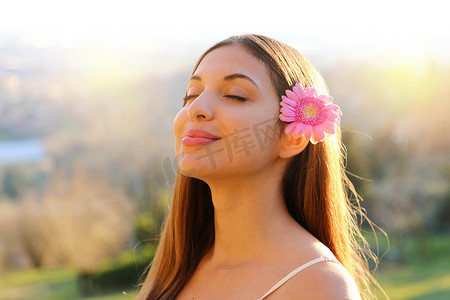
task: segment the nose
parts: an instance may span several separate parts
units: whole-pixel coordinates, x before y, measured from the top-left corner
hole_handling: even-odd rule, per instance
[[[194,121],[209,120],[213,118],[213,113],[211,105],[211,101],[207,101],[210,100],[208,96],[204,91],[202,94],[201,94],[190,103],[188,108],[187,111],[189,118]]]

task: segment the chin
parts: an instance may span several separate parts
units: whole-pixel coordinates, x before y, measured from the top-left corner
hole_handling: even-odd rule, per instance
[[[247,157],[243,154],[235,156],[231,162],[225,152],[216,155],[213,159],[207,156],[202,152],[183,152],[184,148],[181,148],[177,155],[179,171],[182,175],[195,178],[206,181],[210,178],[232,178],[244,176],[250,176],[262,171],[267,166],[265,162],[271,161],[271,157],[264,155],[257,155],[253,154]]]
[[[177,158],[178,164],[178,169],[181,174],[188,177],[194,177],[192,178],[202,179],[209,176],[216,171],[211,167],[209,163],[202,162],[201,160],[196,159],[198,155],[192,154],[185,154],[182,156]]]

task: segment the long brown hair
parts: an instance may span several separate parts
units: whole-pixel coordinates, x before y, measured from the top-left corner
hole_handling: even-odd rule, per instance
[[[288,166],[283,178],[283,189],[285,202],[289,212],[296,221],[329,248],[357,282],[362,296],[366,298],[372,295],[371,286],[375,281],[369,272],[366,254],[365,247],[361,246],[361,241],[365,242],[360,232],[357,222],[358,215],[364,215],[359,204],[359,199],[353,186],[346,176],[343,161],[344,153],[340,140],[340,131],[324,141],[314,145],[310,143],[301,153],[296,156]],[[203,181],[185,176],[178,172],[175,183],[172,205],[163,229],[158,249],[152,263],[150,270],[138,296],[139,299],[165,300],[174,299],[190,279],[202,258],[214,243],[214,211],[209,186]],[[228,38],[207,50],[200,58],[195,68],[194,72],[204,57],[213,50],[223,46],[239,44],[243,46],[268,67],[275,87],[280,99],[287,89],[291,89],[296,83],[300,83],[305,87],[314,87],[322,94],[328,94],[328,89],[321,75],[298,51],[278,41],[264,36],[247,34]],[[349,190],[357,198],[350,201],[348,194]]]

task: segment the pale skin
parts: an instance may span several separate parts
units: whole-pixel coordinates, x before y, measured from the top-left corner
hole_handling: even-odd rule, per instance
[[[281,186],[281,180],[287,165],[292,157],[304,150],[308,142],[304,138],[294,139],[280,133],[261,150],[255,147],[248,152],[233,153],[232,160],[226,150],[215,154],[215,166],[207,159],[199,159],[204,153],[196,147],[184,145],[181,140],[188,129],[201,129],[220,137],[209,146],[214,149],[225,149],[226,137],[238,129],[246,128],[277,117],[279,113],[279,100],[266,66],[240,45],[222,47],[212,51],[200,63],[187,87],[188,100],[176,117],[174,123],[176,146],[180,169],[190,171],[189,175],[207,182],[211,190],[215,216],[215,241],[212,248],[201,261],[193,276],[176,299],[180,300],[195,299],[256,299],[263,296],[269,289],[292,270],[309,261],[323,255],[330,256],[330,250],[303,228],[290,216],[284,203]],[[331,262],[324,262],[312,266],[296,275],[266,299],[360,299],[355,282],[342,265]],[[228,76],[238,74],[246,76]]]

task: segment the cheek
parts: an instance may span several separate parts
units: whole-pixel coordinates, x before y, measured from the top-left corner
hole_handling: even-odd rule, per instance
[[[177,114],[174,119],[173,124],[174,133],[176,138],[177,138],[181,136],[183,127],[186,121],[187,116],[187,112],[185,108],[182,108]]]
[[[183,129],[186,123],[187,119],[187,110],[183,107],[177,114],[174,119],[173,123],[173,127],[175,138],[175,143],[177,152],[178,151],[180,147],[181,143],[181,137],[183,133]]]
[[[255,163],[257,163],[271,160],[278,155],[280,149],[281,141],[280,129],[278,120],[271,116],[264,115],[266,116],[260,116],[246,120],[246,122],[239,124],[239,128],[229,137],[231,151],[233,152],[233,157],[239,157],[243,159],[248,159],[252,160],[256,159]]]

